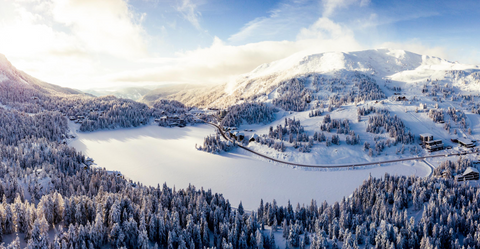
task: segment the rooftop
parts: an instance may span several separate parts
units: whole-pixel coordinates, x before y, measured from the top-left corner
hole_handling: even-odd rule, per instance
[[[458,142],[465,144],[473,144],[473,142],[469,139],[464,138],[460,138],[459,137]]]
[[[422,133],[424,134],[420,134],[420,136],[425,137],[431,137],[429,136],[433,137],[433,135],[429,133]]]
[[[469,174],[473,172],[474,173],[479,173],[478,169],[477,168],[469,167],[468,167],[463,174],[464,175],[465,175]]]

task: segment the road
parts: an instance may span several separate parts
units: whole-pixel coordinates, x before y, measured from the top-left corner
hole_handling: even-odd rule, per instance
[[[237,143],[237,146],[256,155],[272,161],[284,164],[295,166],[311,168],[322,168],[326,169],[331,168],[352,168],[373,165],[377,165],[398,162],[416,160],[424,160],[428,158],[443,157],[458,156],[470,154],[476,154],[479,152],[464,152],[445,154],[432,155],[415,157],[397,159],[380,161],[375,162],[357,163],[349,164],[327,165],[319,165],[303,164],[292,162],[285,161],[277,159],[264,155],[244,146]],[[235,142],[226,136],[226,135],[221,127],[214,123],[206,122],[206,123],[211,125],[218,129],[223,138],[228,141]]]

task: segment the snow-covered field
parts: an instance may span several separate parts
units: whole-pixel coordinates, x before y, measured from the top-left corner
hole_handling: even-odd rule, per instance
[[[211,126],[204,125],[182,128],[166,128],[153,125],[139,128],[102,131],[87,133],[77,133],[77,138],[69,144],[94,159],[97,165],[108,169],[121,171],[126,177],[144,184],[156,186],[165,182],[171,187],[186,188],[190,183],[198,188],[202,187],[223,194],[229,200],[235,208],[241,200],[246,209],[256,209],[262,198],[266,201],[276,200],[281,205],[285,205],[289,199],[293,203],[308,203],[313,199],[320,203],[324,200],[330,203],[341,200],[344,196],[348,197],[370,174],[376,177],[381,177],[387,172],[391,174],[424,176],[430,174],[430,168],[422,162],[411,161],[400,164],[391,164],[356,170],[334,170],[324,171],[290,167],[271,163],[254,158],[246,152],[237,149],[231,152],[217,155],[195,150],[195,144],[203,144],[203,137],[215,132]]]

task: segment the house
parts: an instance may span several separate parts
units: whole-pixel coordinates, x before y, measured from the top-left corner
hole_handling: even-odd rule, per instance
[[[77,118],[75,116],[71,116],[68,118],[72,121],[76,120]]]
[[[460,175],[456,176],[456,180],[458,181],[475,180],[479,180],[479,173],[478,169],[472,167],[468,167],[462,175]]]
[[[87,158],[85,161],[85,164],[90,166],[91,165],[95,162],[94,161],[92,158],[88,157]]]
[[[89,165],[88,165],[81,163],[80,166],[85,170],[89,169]]]
[[[469,139],[461,138],[458,139],[458,144],[461,144],[459,145],[467,148],[471,148],[476,146],[475,145],[473,141]]]
[[[236,131],[232,133],[230,131],[230,137],[232,137],[236,140],[240,141],[244,139],[245,137],[244,133],[239,132],[237,131]]]
[[[244,133],[238,132],[237,135],[237,140],[242,141],[245,137]]]
[[[428,141],[432,141],[433,139],[433,135],[428,133],[423,133],[425,134],[420,134],[420,140],[421,140],[423,144]]]
[[[442,140],[431,140],[433,141],[428,141],[423,144],[425,144],[425,148],[430,151],[434,151],[441,150],[444,148]]]
[[[250,137],[249,142],[251,142],[256,141],[256,140],[258,137],[258,135],[256,134],[254,134]]]
[[[471,161],[473,165],[480,165],[480,156],[478,156],[473,160]]]
[[[420,134],[421,145],[425,148],[430,151],[435,151],[444,149],[443,141],[438,139],[436,140],[433,139],[433,135],[429,133],[423,133],[425,134]]]

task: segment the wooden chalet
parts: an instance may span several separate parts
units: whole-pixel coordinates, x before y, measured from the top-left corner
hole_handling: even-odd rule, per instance
[[[460,175],[456,176],[456,180],[458,181],[475,180],[479,180],[479,176],[480,176],[478,169],[472,167],[468,167],[462,175]]]

